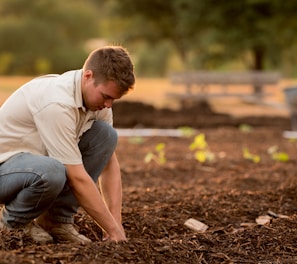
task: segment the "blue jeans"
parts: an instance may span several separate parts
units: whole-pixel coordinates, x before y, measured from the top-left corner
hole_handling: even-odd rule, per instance
[[[46,213],[50,220],[65,223],[73,223],[73,216],[77,211],[79,205],[69,187],[67,180],[65,166],[60,162],[52,158],[45,156],[39,156],[28,153],[19,153],[0,165],[0,204],[5,204],[2,213],[2,221],[13,227],[19,225],[25,225],[43,213]],[[79,142],[79,146],[83,159],[83,163],[86,170],[95,183],[109,160],[117,145],[117,133],[113,127],[101,121],[96,121],[90,129],[83,134]]]

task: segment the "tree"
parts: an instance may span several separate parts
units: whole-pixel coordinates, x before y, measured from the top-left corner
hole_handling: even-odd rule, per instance
[[[130,20],[125,29],[127,40],[144,39],[154,43],[163,39],[169,39],[175,47],[186,68],[214,68],[229,60],[239,59],[246,56],[246,54],[251,54],[251,60],[246,60],[246,68],[250,70],[264,70],[268,68],[281,68],[280,62],[284,51],[288,50],[295,45],[297,27],[297,23],[295,11],[297,7],[297,1],[267,0],[228,0],[224,1],[218,0],[206,0],[202,1],[190,0],[174,0],[170,1],[154,0],[114,0],[114,12],[121,17]]]
[[[255,0],[221,1],[212,0],[212,4],[216,6],[215,10],[216,14],[213,24],[217,26],[217,40],[226,47],[229,46],[234,54],[242,54],[247,51],[252,52],[253,60],[249,69],[256,70],[262,70],[268,67],[275,67],[275,61],[279,60],[282,50],[287,49],[296,39],[296,33],[297,25],[295,17],[295,11],[297,7],[297,1],[265,0]]]
[[[0,0],[0,14],[1,18],[0,23],[0,61],[6,59],[6,63],[9,63],[2,74],[12,73],[33,74],[37,74],[50,71],[61,72],[71,68],[81,67],[81,63],[86,54],[83,48],[85,40],[92,36],[96,36],[97,32],[96,14],[94,8],[85,1],[81,0],[74,1],[68,0],[61,1],[57,0]],[[7,60],[8,56],[11,59]]]
[[[296,40],[296,33],[297,25],[295,17],[295,11],[297,7],[297,1],[291,1],[285,2],[278,0],[250,0],[226,1],[224,3],[220,1],[212,0],[212,4],[217,6],[215,10],[216,14],[212,24],[217,26],[216,31],[216,41],[221,44],[228,53],[235,57],[243,56],[248,53],[251,54],[251,60],[248,61],[247,66],[249,70],[261,71],[267,69],[281,69],[281,58],[286,50],[292,48]],[[255,93],[261,93],[261,86],[254,86]]]
[[[184,8],[183,1],[142,0],[138,1],[128,0],[115,0],[116,5],[114,5],[113,14],[116,14],[123,18],[129,18],[129,20],[125,25],[126,27],[124,31],[125,36],[119,36],[127,42],[136,41],[134,40],[144,39],[152,44],[159,42],[163,39],[170,40],[174,45],[183,62],[187,62],[187,57],[188,47],[187,40],[191,34],[190,30],[184,30],[183,25],[185,21],[183,16],[187,13],[185,12],[180,12],[181,8]],[[191,3],[195,3],[197,1],[191,1]]]

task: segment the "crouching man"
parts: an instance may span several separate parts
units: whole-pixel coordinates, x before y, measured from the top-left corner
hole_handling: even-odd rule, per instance
[[[104,239],[115,241],[127,240],[121,221],[122,191],[120,168],[115,152],[117,141],[117,134],[112,125],[112,103],[133,88],[135,81],[133,65],[127,51],[119,46],[107,46],[96,50],[91,53],[85,62],[82,69],[70,71],[60,75],[46,75],[32,80],[21,87],[12,94],[0,108],[0,202],[3,206],[0,216],[0,229],[5,230],[21,229],[39,243],[47,243],[55,240],[85,244],[92,241],[78,232],[74,227],[74,217],[80,205],[104,231]],[[96,183],[99,177],[100,192]]]

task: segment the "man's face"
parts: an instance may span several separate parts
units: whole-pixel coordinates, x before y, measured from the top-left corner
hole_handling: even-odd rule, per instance
[[[114,81],[109,81],[95,85],[93,76],[92,71],[87,71],[83,73],[82,88],[82,93],[84,105],[88,110],[94,111],[101,110],[105,108],[110,108],[115,100],[121,98],[122,95],[119,88]]]

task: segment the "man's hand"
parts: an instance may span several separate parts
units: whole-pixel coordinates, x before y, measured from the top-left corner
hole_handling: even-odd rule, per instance
[[[99,191],[96,185],[88,174],[85,170],[83,164],[77,165],[66,165],[67,175],[69,185],[73,193],[77,199],[79,203],[84,209],[96,222],[100,227],[108,233],[110,240],[115,241],[119,241],[126,240],[126,237],[122,227],[117,221],[110,211],[106,204],[103,200]]]
[[[107,233],[107,232],[103,230],[103,234],[102,241],[114,241],[118,242],[120,240],[118,240],[115,238],[114,238]],[[125,239],[121,239],[121,240],[126,241],[127,239],[125,235],[125,232],[123,227],[121,226],[122,231],[123,235],[124,233]]]
[[[118,232],[113,233],[113,232],[109,234],[110,233],[108,233],[103,230],[103,236],[102,240],[105,241],[113,241],[117,242],[122,241],[127,241],[126,234],[125,236],[124,229],[119,227],[120,230],[116,231]]]

